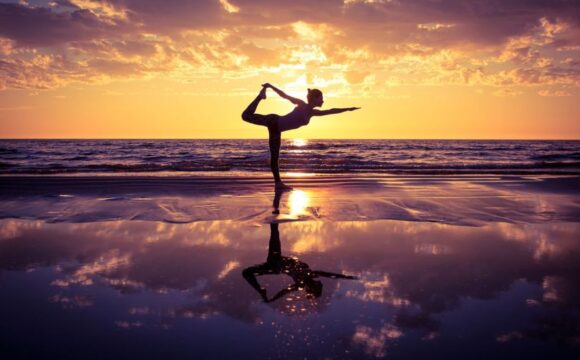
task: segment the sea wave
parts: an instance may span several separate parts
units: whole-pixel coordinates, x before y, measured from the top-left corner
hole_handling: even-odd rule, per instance
[[[580,152],[574,152],[572,153],[550,154],[541,155],[533,156],[532,159],[534,160],[548,162],[556,162],[571,161],[580,160]]]
[[[283,142],[281,160],[281,171],[324,173],[490,173],[580,173],[580,141],[498,141],[434,140],[312,140],[297,142],[288,140]],[[266,140],[221,140],[0,140],[0,174],[63,174],[86,173],[129,173],[233,171],[269,171],[269,152]]]
[[[386,163],[381,164],[353,163],[345,165],[338,161],[329,161],[319,164],[296,163],[284,165],[283,170],[289,172],[340,173],[358,172],[381,173],[487,173],[491,172],[502,173],[519,173],[540,172],[569,173],[580,174],[580,162],[517,164],[481,164],[465,166],[456,164],[440,165],[410,164],[399,164],[395,165]],[[51,163],[44,167],[20,167],[10,164],[0,163],[0,174],[47,174],[80,173],[117,173],[172,172],[243,171],[268,171],[268,167],[261,164],[206,164],[194,162],[175,162],[177,163],[108,164],[77,166],[71,166],[59,163]]]

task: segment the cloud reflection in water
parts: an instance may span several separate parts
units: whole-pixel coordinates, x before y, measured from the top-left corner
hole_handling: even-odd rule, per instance
[[[362,281],[321,280],[324,285],[323,297],[311,300],[308,311],[298,317],[289,315],[301,311],[301,300],[295,295],[265,305],[240,274],[242,268],[264,261],[269,233],[268,226],[255,227],[239,222],[227,221],[180,224],[128,221],[74,224],[19,220],[1,220],[0,227],[0,267],[5,284],[1,296],[3,304],[14,304],[24,295],[19,289],[26,287],[29,294],[47,291],[43,302],[59,306],[60,311],[71,311],[97,314],[105,310],[112,313],[109,325],[128,331],[183,331],[183,321],[203,321],[210,329],[228,324],[234,332],[250,343],[268,338],[275,344],[290,343],[298,351],[350,351],[358,356],[388,356],[393,349],[411,343],[420,351],[422,342],[443,343],[458,335],[457,330],[447,325],[453,314],[462,313],[466,321],[472,321],[476,310],[496,309],[498,316],[510,308],[515,320],[503,324],[492,322],[478,329],[478,338],[465,334],[464,342],[474,345],[489,340],[503,347],[523,341],[550,348],[553,340],[566,345],[560,350],[563,355],[573,350],[578,338],[580,293],[578,225],[574,223],[535,224],[491,224],[481,227],[471,227],[399,221],[355,222],[296,222],[280,224],[281,240],[287,256],[295,256],[314,269],[328,269],[358,276]],[[1,311],[8,324],[18,321],[24,315],[4,307]],[[259,329],[270,329],[286,339],[272,340],[268,332]],[[280,289],[288,284],[270,278],[269,284]],[[210,342],[216,333],[209,331],[199,339]],[[45,317],[57,309],[40,306]],[[298,347],[308,335],[311,347]],[[244,337],[245,332],[252,333],[255,339]],[[502,349],[490,347],[490,354]],[[308,204],[303,198],[298,204]]]

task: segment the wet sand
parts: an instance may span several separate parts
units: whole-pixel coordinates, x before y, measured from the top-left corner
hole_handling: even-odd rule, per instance
[[[309,176],[299,175],[287,178],[296,191],[281,194],[279,200],[283,215],[277,218],[270,216],[275,195],[271,180],[268,176],[167,176],[24,176],[0,177],[0,218],[40,219],[50,222],[84,222],[114,220],[141,220],[180,223],[215,220],[234,220],[260,224],[286,220],[341,221],[399,220],[478,226],[489,222],[534,223],[557,221],[577,221],[580,217],[580,176],[494,176],[488,175],[404,176],[366,175]]]
[[[463,176],[368,176],[297,177],[289,182],[297,188],[276,198],[267,178],[259,177],[6,177],[0,178],[0,352],[3,358],[200,358],[311,359],[426,358],[437,354],[437,358],[577,358],[580,353],[580,183],[577,177]],[[271,269],[257,278],[264,294],[252,287],[248,269]],[[321,289],[296,280],[310,279],[317,270]],[[280,215],[272,214],[274,200],[279,200]],[[290,265],[277,274],[282,262]]]

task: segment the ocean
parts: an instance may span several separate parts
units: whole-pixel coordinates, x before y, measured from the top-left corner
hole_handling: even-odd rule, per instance
[[[280,163],[282,172],[321,173],[370,173],[417,174],[493,173],[504,174],[534,173],[551,174],[580,174],[580,141],[546,140],[527,141],[515,140],[283,140]],[[130,173],[177,174],[207,172],[235,172],[240,174],[269,171],[269,155],[267,139],[227,139],[145,140],[0,140],[0,174],[126,174]]]

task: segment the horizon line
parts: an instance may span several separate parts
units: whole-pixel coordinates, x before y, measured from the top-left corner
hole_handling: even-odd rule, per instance
[[[297,137],[295,138],[286,138],[282,140],[444,140],[467,141],[580,141],[580,138],[313,138]],[[19,137],[8,138],[0,137],[0,141],[5,140],[263,140],[266,138],[181,138],[151,138],[145,137],[141,138],[137,137],[113,137],[109,138],[73,137],[48,137],[44,138],[26,137],[19,138]]]

